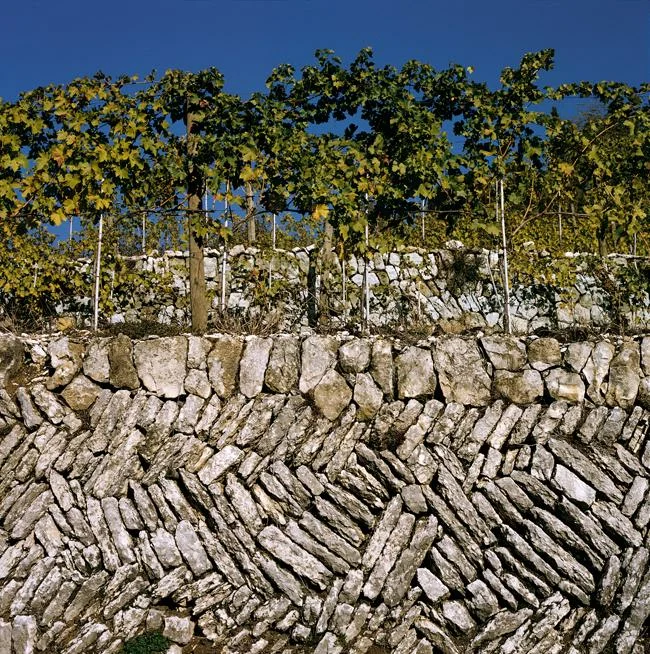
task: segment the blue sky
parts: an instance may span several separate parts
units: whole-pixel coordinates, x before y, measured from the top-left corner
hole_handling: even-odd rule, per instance
[[[650,80],[650,3],[646,0],[451,0],[194,0],[113,0],[109,3],[90,0],[24,0],[4,3],[2,14],[3,35],[0,44],[0,97],[12,101],[20,91],[53,82],[60,83],[101,70],[110,75],[147,73],[172,68],[196,70],[215,65],[226,76],[226,90],[244,95],[263,88],[264,81],[274,66],[288,62],[298,67],[312,62],[316,48],[332,48],[348,62],[363,46],[373,46],[377,63],[399,65],[412,57],[442,68],[452,62],[475,67],[475,78],[495,84],[501,67],[516,66],[523,53],[553,46],[556,51],[556,69],[542,80],[551,85],[569,81],[613,79],[633,84]]]

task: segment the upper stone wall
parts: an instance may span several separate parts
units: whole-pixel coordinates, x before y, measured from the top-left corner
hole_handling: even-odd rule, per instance
[[[503,304],[498,252],[467,250],[459,242],[449,242],[447,248],[431,252],[413,249],[383,254],[375,253],[368,262],[368,283],[370,294],[370,323],[376,326],[407,324],[415,319],[438,323],[448,332],[467,328],[503,326]],[[366,260],[353,256],[343,263],[332,254],[332,268],[325,275],[318,267],[314,248],[268,252],[237,246],[224,255],[223,251],[207,250],[205,261],[205,274],[214,312],[221,307],[223,281],[225,276],[225,302],[230,311],[267,310],[267,303],[276,311],[285,329],[308,324],[310,312],[325,311],[328,324],[343,325],[360,322]],[[592,327],[601,332],[614,322],[636,329],[650,327],[650,298],[638,296],[630,306],[611,295],[611,290],[626,283],[617,276],[631,264],[624,256],[608,259],[610,274],[607,291],[594,276],[589,264],[568,257],[564,263],[575,268],[575,283],[562,289],[541,285],[514,286],[511,293],[512,326],[515,333],[528,334],[541,328]],[[161,288],[146,294],[131,294],[123,300],[115,319],[136,322],[144,317],[181,324],[188,323],[188,254],[184,252],[167,252],[159,257],[136,257],[131,261],[141,270],[168,275],[169,285],[164,293]]]

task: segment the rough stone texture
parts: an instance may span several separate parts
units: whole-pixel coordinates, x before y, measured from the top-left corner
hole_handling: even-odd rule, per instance
[[[8,334],[0,334],[0,387],[4,387],[19,370],[23,366],[24,346],[20,340]]]
[[[607,406],[619,406],[627,411],[633,407],[638,392],[640,380],[640,358],[639,347],[637,343],[625,343],[618,354],[614,358],[610,365],[608,387],[606,398]]]
[[[239,384],[241,392],[246,396],[250,398],[254,397],[262,391],[265,376],[273,341],[268,338],[261,338],[254,336],[248,339],[246,343],[240,364],[240,377]]]
[[[227,398],[232,394],[235,389],[238,375],[242,347],[242,343],[240,339],[227,335],[218,337],[214,342],[211,350],[207,358],[207,363],[210,381],[217,395],[221,398]]]
[[[313,395],[314,403],[321,413],[330,420],[336,420],[351,401],[352,395],[352,391],[347,384],[344,378],[335,371],[330,369],[323,376],[313,390]]]
[[[85,411],[93,404],[101,392],[101,388],[95,384],[82,374],[74,378],[63,391],[61,395],[71,409],[75,411]]]
[[[177,337],[168,337],[138,342],[134,348],[134,359],[138,375],[146,389],[164,398],[176,398],[184,392],[183,383],[187,372],[186,368],[188,344],[185,337],[179,336]]]
[[[527,352],[528,361],[532,368],[539,371],[543,371],[552,367],[559,366],[562,361],[562,356],[559,343],[556,339],[550,338],[539,338],[528,343]]]
[[[517,372],[512,372],[505,370],[496,370],[494,378],[494,386],[496,394],[516,404],[531,404],[536,402],[544,393],[544,384],[540,372],[530,369]]]
[[[553,369],[548,372],[545,378],[546,387],[551,397],[557,400],[566,400],[570,402],[577,403],[583,402],[585,393],[584,384],[580,376],[577,374],[558,369]]]
[[[495,369],[500,370],[516,371],[522,369],[526,362],[526,347],[523,341],[514,337],[501,335],[481,337],[481,344],[486,352],[489,359]]]
[[[121,334],[109,342],[108,346],[109,378],[110,384],[118,388],[136,389],[140,386],[137,372],[133,362],[133,346],[131,340],[125,335]]]
[[[300,392],[304,394],[310,393],[319,383],[323,378],[326,372],[335,365],[338,346],[336,341],[333,337],[313,336],[304,340],[302,344],[301,361],[301,371],[299,383]]]
[[[396,357],[395,364],[397,379],[398,396],[400,399],[416,397],[433,394],[436,388],[437,380],[434,370],[431,352],[422,348],[410,347],[405,352]]]
[[[650,582],[650,448],[647,410],[629,393],[630,369],[640,378],[649,345],[626,339],[567,345],[563,361],[549,339],[500,339],[492,354],[503,365],[518,367],[524,343],[528,358],[518,370],[496,369],[474,338],[444,337],[410,347],[384,340],[305,336],[301,341],[309,362],[302,366],[300,338],[283,335],[244,341],[230,337],[191,338],[191,347],[180,349],[177,379],[156,381],[158,397],[138,382],[137,390],[110,385],[110,340],[83,344],[97,360],[63,386],[48,390],[44,382],[68,360],[66,342],[41,346],[43,374],[27,387],[0,396],[0,652],[119,653],[124,639],[155,628],[168,634],[177,653],[199,634],[212,648],[251,652],[312,650],[360,654],[374,646],[384,652],[525,653],[642,652],[647,646]],[[479,388],[469,392],[453,379],[452,358],[464,375],[477,374]],[[564,389],[571,385],[589,388],[598,405]],[[164,398],[166,381],[180,384],[182,397]],[[502,399],[482,399],[485,378]],[[504,392],[503,380],[514,380],[526,388]],[[540,375],[546,380],[549,395],[540,392]],[[301,374],[308,393],[297,388]],[[122,339],[123,354],[133,348]]]
[[[461,338],[451,338],[443,340],[437,344],[434,354],[434,359],[439,381],[445,400],[449,403],[454,402],[474,406],[484,406],[490,403],[491,395],[491,379],[485,368],[485,364],[480,354],[476,344]]]

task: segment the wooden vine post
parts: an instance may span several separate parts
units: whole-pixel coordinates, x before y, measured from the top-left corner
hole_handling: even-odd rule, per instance
[[[192,160],[195,153],[195,148],[191,143],[191,137],[194,127],[194,121],[192,113],[188,110],[186,117],[189,161],[188,166],[187,194],[188,210],[189,266],[190,299],[192,331],[198,333],[204,333],[207,329],[207,298],[204,265],[204,252],[203,221],[204,215],[201,209],[201,201],[203,190],[202,178]]]

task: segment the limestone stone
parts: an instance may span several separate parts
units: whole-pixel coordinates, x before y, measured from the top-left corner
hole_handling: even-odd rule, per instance
[[[386,396],[392,399],[394,394],[394,364],[392,354],[392,344],[388,341],[380,339],[373,341],[371,359],[371,375]]]
[[[75,377],[61,393],[62,397],[73,411],[85,411],[93,404],[101,392],[101,388],[84,375],[80,374]]]
[[[180,645],[185,645],[190,642],[194,634],[195,623],[188,617],[171,616],[167,616],[164,620],[163,636]]]
[[[546,388],[551,396],[556,400],[565,400],[575,403],[582,403],[584,400],[585,391],[583,382],[580,375],[559,369],[552,369],[546,374],[545,379]]]
[[[357,419],[362,420],[369,420],[375,417],[381,407],[383,399],[383,393],[380,388],[376,385],[372,377],[369,373],[358,373],[355,382],[353,398],[358,407],[357,414]]]
[[[589,506],[595,501],[596,495],[596,491],[572,472],[563,466],[559,464],[556,467],[554,480],[558,487],[571,499],[581,504]]]
[[[640,380],[637,396],[637,403],[642,407],[646,409],[650,409],[650,375]]]
[[[269,390],[276,393],[288,393],[297,385],[299,376],[300,355],[300,343],[298,338],[290,335],[281,335],[274,337],[265,377],[265,383]]]
[[[24,347],[20,340],[9,334],[0,334],[0,388],[4,388],[20,370],[23,364],[24,352]]]
[[[207,358],[208,373],[211,384],[218,396],[223,399],[230,397],[233,393],[236,386],[239,368],[242,346],[241,340],[229,335],[223,335],[215,339],[211,350]]]
[[[38,634],[38,628],[36,618],[30,615],[19,615],[14,618],[11,640],[12,640],[14,654],[33,654]]]
[[[504,335],[483,336],[480,341],[490,361],[496,370],[503,370],[516,371],[521,369],[527,363],[526,354],[526,347],[523,341],[515,337]]]
[[[48,379],[46,385],[48,389],[52,390],[68,384],[81,369],[84,351],[84,347],[82,344],[70,341],[68,337],[64,337],[51,342],[48,347],[48,352],[51,364],[54,369],[52,376]]]
[[[417,568],[417,577],[418,583],[428,598],[434,605],[448,597],[450,592],[448,587],[434,574],[427,568]]]
[[[160,397],[169,398],[175,398],[184,393],[183,385],[187,372],[187,352],[188,346],[187,339],[182,336],[160,338],[137,342],[134,347],[134,358],[138,376],[142,380],[143,386]]]
[[[205,550],[191,524],[186,520],[181,520],[176,527],[175,538],[176,544],[183,557],[194,574],[198,577],[212,569],[212,566],[208,558]]]
[[[560,365],[562,361],[562,357],[559,342],[553,338],[540,338],[529,342],[527,349],[528,361],[533,369],[541,371]]]
[[[109,380],[112,385],[118,388],[137,389],[140,385],[137,372],[133,362],[133,346],[131,340],[125,334],[120,334],[109,342],[108,347],[108,357],[110,369]]]
[[[564,355],[564,363],[577,373],[581,373],[590,357],[593,347],[593,343],[583,342],[576,342],[568,345]]]
[[[647,336],[640,340],[640,361],[643,373],[646,376],[650,376],[650,336]]]
[[[310,336],[304,340],[302,344],[301,371],[299,383],[299,388],[301,393],[306,394],[310,393],[321,381],[327,372],[335,366],[338,348],[337,341],[333,337],[321,336]]]
[[[204,399],[208,399],[212,393],[212,387],[209,381],[208,376],[206,371],[193,368],[189,370],[184,382],[184,388],[186,393],[196,395]]]
[[[320,412],[328,419],[333,421],[337,419],[349,404],[352,398],[352,391],[347,384],[344,378],[333,369],[329,369],[323,376],[318,383],[313,389],[313,397],[314,403]]]
[[[438,342],[434,352],[434,360],[441,388],[447,402],[454,402],[465,405],[476,406],[484,406],[488,404],[491,398],[491,379],[485,368],[484,362],[475,343],[469,340],[458,338],[447,338]]]
[[[465,605],[459,601],[445,601],[442,605],[442,613],[447,621],[451,623],[460,633],[465,633],[473,631],[476,625]]]
[[[599,341],[594,347],[588,360],[583,370],[583,374],[588,382],[587,395],[595,404],[603,404],[605,400],[605,395],[604,382],[609,372],[610,363],[614,357],[615,352],[615,348],[613,344],[607,341]]]
[[[247,339],[240,365],[240,378],[239,382],[240,390],[246,397],[252,398],[261,393],[263,386],[268,362],[273,344],[272,338],[261,338],[256,336],[252,336]]]
[[[343,372],[360,373],[368,369],[371,359],[371,346],[369,341],[365,339],[353,339],[343,344],[339,349],[339,361]]]
[[[99,383],[108,383],[110,378],[109,346],[111,339],[106,338],[100,339],[93,339],[88,348],[83,364],[83,368],[84,374],[92,380]]]
[[[633,342],[627,342],[622,347],[620,351],[613,359],[610,365],[608,386],[605,399],[608,406],[617,406],[626,410],[632,409],[635,403],[640,383],[640,357],[638,344]]]
[[[398,389],[398,397],[401,399],[432,395],[436,388],[437,380],[433,365],[433,359],[429,350],[412,346],[397,357],[395,361]]]
[[[507,400],[516,404],[533,404],[544,394],[544,386],[540,372],[535,369],[528,369],[517,372],[512,372],[505,370],[496,370],[494,377],[494,387],[497,394]]]
[[[173,536],[162,528],[158,528],[155,532],[151,534],[151,544],[156,555],[162,565],[167,568],[174,568],[182,564],[182,560]]]

